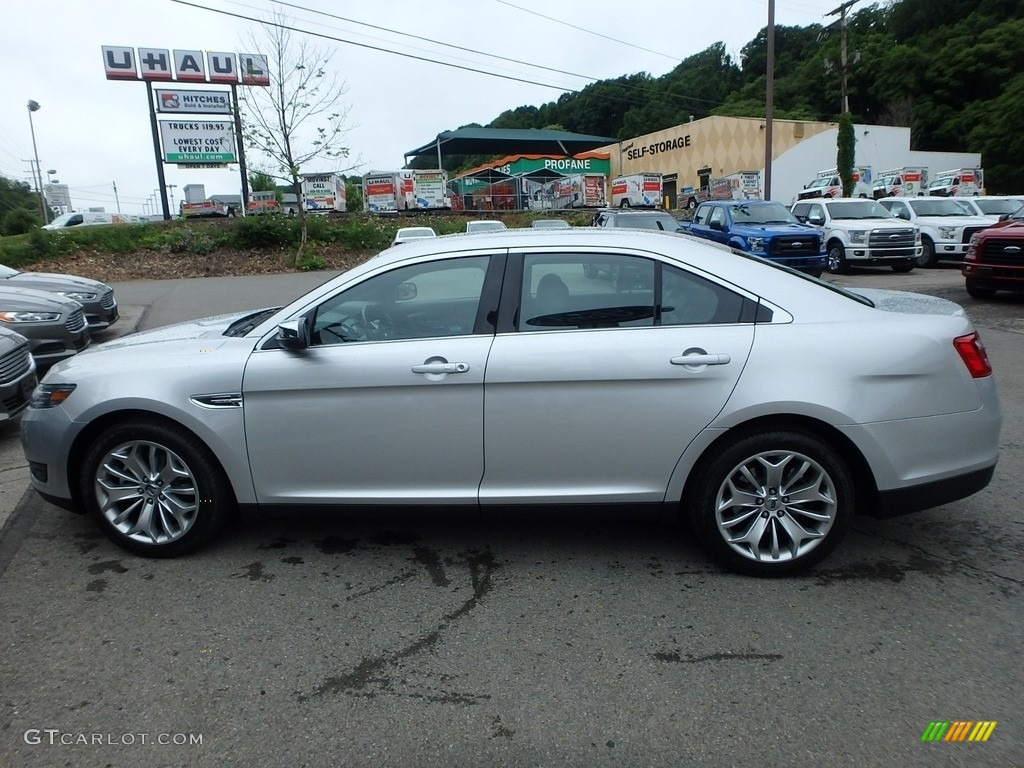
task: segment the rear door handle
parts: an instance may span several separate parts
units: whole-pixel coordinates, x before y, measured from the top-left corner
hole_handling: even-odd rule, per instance
[[[412,373],[424,374],[466,373],[470,368],[468,363],[461,362],[457,363],[446,363],[434,362],[412,366]]]
[[[670,359],[671,364],[675,365],[688,366],[726,365],[732,361],[730,355],[722,353],[715,354],[701,353],[684,353],[683,355],[674,357]]]

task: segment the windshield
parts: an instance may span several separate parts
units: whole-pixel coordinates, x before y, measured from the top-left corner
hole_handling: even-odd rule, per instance
[[[972,215],[954,199],[946,198],[921,198],[912,200],[908,203],[918,216],[930,216],[949,217],[958,216],[962,217]]]
[[[64,227],[72,217],[76,215],[75,213],[67,213],[63,214],[52,221],[49,226],[56,228]]]
[[[892,219],[892,215],[885,207],[874,201],[864,200],[847,201],[826,203],[830,216],[834,219],[849,220],[872,219]]]
[[[732,207],[732,215],[735,223],[758,224],[773,224],[800,223],[793,214],[780,203],[767,203],[758,205],[740,205]]]
[[[996,215],[1011,214],[1017,212],[1024,203],[1017,199],[984,199],[978,198],[973,201],[981,210],[984,214]]]
[[[811,189],[831,186],[833,181],[833,177],[821,177],[809,183],[806,188]]]
[[[18,271],[2,265],[0,265],[0,279],[5,279],[13,277],[19,273]]]
[[[622,227],[674,232],[678,231],[679,223],[669,214],[656,214],[652,215],[626,215],[622,217]]]

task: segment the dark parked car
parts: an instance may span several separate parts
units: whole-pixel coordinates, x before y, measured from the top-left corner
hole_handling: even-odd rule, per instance
[[[29,350],[29,341],[22,336],[5,328],[0,328],[0,422],[6,421],[15,417],[27,406],[37,383],[36,367]]]
[[[962,273],[965,277],[967,291],[973,298],[991,298],[999,290],[1024,293],[1024,207],[1004,220],[976,233],[971,237],[962,267]]]
[[[117,321],[119,315],[113,289],[104,283],[91,279],[68,275],[48,273],[20,272],[0,264],[0,286],[26,288],[55,293],[65,298],[73,300],[82,305],[87,324],[92,331],[104,330]]]
[[[593,221],[593,226],[612,228],[644,229],[653,231],[676,232],[682,231],[680,223],[669,212],[657,210],[643,210],[615,209],[611,208],[597,211]]]
[[[43,367],[67,358],[88,347],[91,339],[82,306],[77,302],[52,293],[25,288],[8,287],[0,283],[0,325],[27,338],[37,366]]]

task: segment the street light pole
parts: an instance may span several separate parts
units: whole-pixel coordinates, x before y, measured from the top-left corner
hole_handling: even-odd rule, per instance
[[[50,220],[46,212],[46,206],[43,198],[42,181],[42,174],[38,156],[32,113],[40,109],[39,103],[30,99],[27,103],[35,162],[34,180],[35,180],[40,212],[44,224],[49,223]]]
[[[174,218],[174,195],[173,190],[178,186],[173,184],[168,184],[166,186],[170,193],[170,208],[171,218]]]

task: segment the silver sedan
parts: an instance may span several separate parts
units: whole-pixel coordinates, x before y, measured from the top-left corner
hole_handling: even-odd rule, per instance
[[[166,327],[104,344],[51,369],[22,419],[22,438],[34,488],[56,504],[88,510],[113,541],[140,555],[171,556],[198,548],[242,510],[276,518],[306,512],[413,513],[440,506],[469,518],[559,513],[683,519],[721,563],[743,573],[771,576],[791,573],[819,562],[838,544],[855,513],[887,517],[954,501],[984,488],[997,465],[1001,412],[992,370],[978,335],[958,304],[886,290],[860,296],[766,262],[680,235],[578,227],[425,238],[385,252],[283,307]]]

